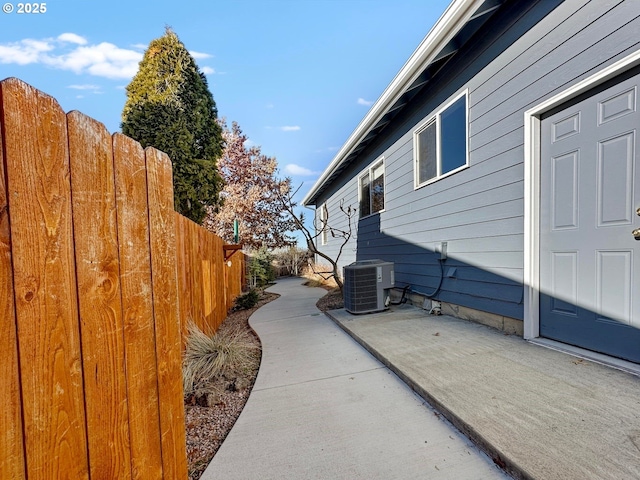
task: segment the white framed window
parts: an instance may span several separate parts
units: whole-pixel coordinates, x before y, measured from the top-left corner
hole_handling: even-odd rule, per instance
[[[380,159],[365,171],[359,178],[360,215],[361,218],[384,210],[384,205],[385,201],[384,194],[385,187],[384,176],[384,159]]]
[[[328,242],[328,231],[329,229],[327,224],[328,222],[328,209],[326,203],[321,206],[320,213],[320,217],[321,239],[321,244],[325,246]]]
[[[466,90],[445,104],[430,118],[414,132],[414,150],[415,162],[414,166],[415,186],[417,188],[459,171],[468,167],[468,94]]]

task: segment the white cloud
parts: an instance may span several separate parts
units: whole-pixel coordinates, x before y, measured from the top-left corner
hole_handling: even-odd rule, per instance
[[[213,55],[205,53],[193,51],[189,51],[190,55],[195,59],[204,59],[211,58],[214,56]]]
[[[86,45],[88,42],[85,38],[79,35],[72,33],[63,33],[57,37],[57,40],[61,42],[72,43],[80,45]]]
[[[35,63],[37,63],[42,56],[46,55],[46,52],[50,51],[54,48],[48,42],[29,39],[26,39],[19,42],[11,43],[0,45],[0,63],[8,64],[13,63],[20,65],[25,65]]]
[[[97,92],[101,90],[101,87],[97,85],[89,84],[76,84],[72,85],[69,85],[67,88],[78,90],[89,91]]]
[[[293,131],[297,131],[301,130],[301,127],[299,126],[283,126],[279,129],[285,132]]]
[[[69,53],[57,56],[50,56],[43,59],[43,63],[65,70],[70,70],[76,73],[88,73],[95,76],[110,78],[130,78],[134,76],[138,70],[138,64],[142,57],[141,53],[130,50],[122,49],[110,43],[104,42],[97,45],[82,46],[77,48]]]
[[[80,74],[85,74],[114,79],[131,79],[138,70],[138,64],[142,57],[142,53],[132,50],[120,48],[113,44],[105,42],[99,44],[89,45],[83,37],[72,33],[64,33],[56,39],[45,39],[41,40],[25,39],[17,42],[0,45],[0,63],[25,65],[30,64],[40,64]]]
[[[319,172],[313,171],[305,167],[300,166],[295,164],[287,164],[284,168],[284,170],[287,174],[299,176],[311,176],[318,175]]]
[[[265,105],[265,108],[269,109],[273,109],[274,108],[274,104],[273,103],[269,103]]]
[[[357,103],[360,105],[366,106],[370,106],[374,103],[373,101],[369,101],[362,98],[358,98]]]
[[[214,69],[210,67],[205,66],[200,69],[205,75],[211,75],[216,73]]]

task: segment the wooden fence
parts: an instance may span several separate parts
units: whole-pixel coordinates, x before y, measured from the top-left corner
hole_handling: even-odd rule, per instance
[[[221,322],[228,305],[241,288],[242,255],[236,254],[231,267],[224,267],[222,242],[173,212],[172,166],[168,156],[152,148],[144,150],[138,143],[118,133],[110,136],[102,124],[77,112],[64,113],[55,100],[14,78],[0,82],[0,359],[4,371],[0,378],[0,478],[21,479],[129,479],[187,479],[187,470],[181,372],[181,322],[191,315],[215,326]]]
[[[213,334],[225,318],[228,311],[244,285],[245,259],[244,254],[234,249],[225,250],[222,239],[204,229],[185,217],[176,213],[176,234],[178,255],[180,259],[178,266],[180,309],[184,339],[188,320],[193,321],[204,333]]]

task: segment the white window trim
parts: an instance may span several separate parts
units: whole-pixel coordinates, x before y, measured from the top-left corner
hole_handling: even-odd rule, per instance
[[[387,188],[386,185],[387,180],[386,173],[386,165],[384,157],[379,157],[366,168],[361,171],[358,175],[357,190],[358,188],[358,214],[359,218],[366,218],[384,212],[387,204],[386,199]],[[383,178],[384,200],[385,208],[375,212],[372,211],[370,214],[364,216],[360,216],[360,206],[362,202],[362,186],[361,181],[364,176],[368,174],[370,178],[370,184],[373,180],[373,170],[380,165],[382,163],[384,180]],[[372,210],[371,199],[371,194],[369,200],[371,210]]]
[[[465,169],[469,168],[469,94],[468,89],[464,89],[438,107],[438,109],[417,127],[413,133],[413,148],[414,156],[413,160],[414,180],[414,190],[418,189],[447,177]],[[441,142],[439,141],[441,133],[441,127],[439,119],[440,114],[462,97],[466,97],[465,106],[466,131],[465,140],[465,164],[444,174],[441,173],[442,168],[441,161]],[[424,182],[419,183],[418,135],[433,122],[436,122],[437,162],[436,161],[437,172],[436,176]]]
[[[325,201],[320,208],[320,216],[321,234],[320,232],[321,238],[321,245],[327,245],[328,241],[328,227],[327,223],[328,217],[328,208]]]
[[[540,155],[541,133],[541,118],[542,114],[578,96],[640,64],[640,50],[612,64],[560,93],[537,105],[524,113],[524,268],[524,339],[533,339],[540,336],[540,306],[539,302],[540,288],[540,273],[539,269],[540,253]]]

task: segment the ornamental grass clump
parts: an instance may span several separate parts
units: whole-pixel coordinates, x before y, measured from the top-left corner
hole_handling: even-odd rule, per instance
[[[251,340],[247,331],[236,329],[220,329],[216,334],[209,336],[202,332],[195,323],[190,322],[188,326],[188,335],[186,347],[183,359],[183,384],[185,399],[201,405],[205,404],[209,406],[218,403],[220,395],[226,390],[240,390],[249,386],[247,379],[251,372],[258,367],[260,359],[260,349]]]

